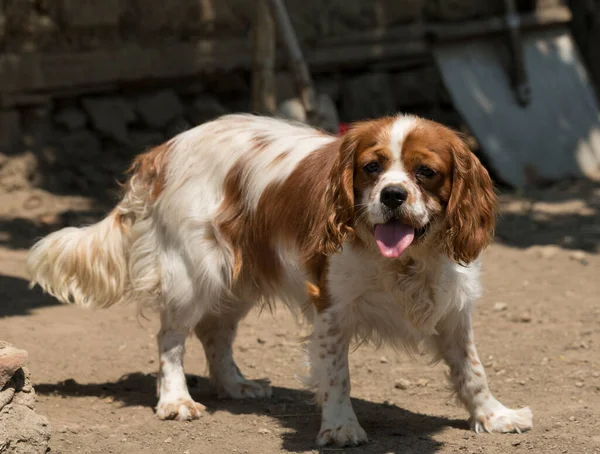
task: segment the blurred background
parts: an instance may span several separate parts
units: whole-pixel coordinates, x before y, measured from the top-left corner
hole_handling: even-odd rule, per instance
[[[458,129],[492,175],[501,195],[497,242],[486,254],[485,293],[478,316],[486,366],[500,395],[540,411],[538,431],[529,438],[477,438],[484,452],[506,452],[522,443],[537,452],[599,452],[598,419],[593,410],[600,405],[600,319],[598,278],[600,269],[600,125],[598,98],[600,83],[600,0],[0,0],[0,337],[29,351],[40,407],[56,427],[51,444],[55,452],[161,452],[164,442],[175,452],[311,452],[314,418],[296,419],[271,415],[313,413],[293,377],[297,358],[291,320],[278,318],[278,323],[262,331],[254,317],[244,324],[237,352],[250,375],[267,373],[280,381],[274,408],[249,404],[218,404],[209,394],[198,346],[192,367],[201,401],[216,411],[210,437],[192,442],[186,429],[156,422],[152,414],[154,341],[137,324],[130,307],[94,315],[57,304],[54,299],[28,289],[24,263],[26,251],[40,236],[66,226],[95,222],[111,209],[118,196],[118,185],[133,156],[189,128],[229,112],[252,112],[299,119],[338,135],[353,121],[401,112],[418,114]],[[363,452],[394,452],[400,444],[417,452],[455,452],[474,443],[458,421],[464,419],[462,411],[441,404],[446,395],[442,373],[405,365],[399,353],[371,353],[359,354],[356,391],[368,430],[378,440]],[[224,429],[233,424],[250,435],[230,437]],[[45,429],[40,429],[37,447],[47,445]],[[392,420],[411,429],[399,432]],[[433,395],[428,405],[419,396]],[[267,351],[270,364],[260,358]]]

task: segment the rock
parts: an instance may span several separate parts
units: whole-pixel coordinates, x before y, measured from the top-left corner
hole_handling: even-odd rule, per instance
[[[439,74],[435,67],[432,65],[425,67],[402,71],[391,75],[391,84],[395,103],[397,108],[405,108],[420,105],[430,105],[435,103],[437,99],[438,87],[442,85]]]
[[[160,132],[144,130],[145,131],[135,130],[136,131],[131,130],[129,136],[131,145],[136,151],[140,152],[144,150],[161,144],[164,140],[164,136]]]
[[[411,382],[408,380],[404,379],[400,379],[395,382],[394,387],[397,389],[405,390],[409,388],[411,386]]]
[[[86,125],[87,119],[84,112],[78,108],[74,107],[67,107],[57,111],[53,117],[55,122],[61,126],[69,131],[77,130],[82,128]]]
[[[561,248],[557,246],[553,245],[547,245],[543,246],[532,246],[527,249],[527,253],[533,254],[543,259],[549,259],[554,257],[560,252]]]
[[[184,117],[179,117],[174,119],[168,124],[164,130],[165,136],[167,139],[171,139],[179,134],[192,128],[192,126]]]
[[[21,119],[19,111],[15,110],[0,110],[0,152],[2,152],[10,150],[17,145],[22,136],[21,127]]]
[[[101,97],[97,98],[87,98],[83,99],[82,104],[84,109],[90,117],[93,127],[106,136],[123,144],[129,144],[129,138],[127,128],[128,124],[135,120],[135,113],[131,106],[123,99],[119,97]]]
[[[422,387],[427,387],[429,383],[429,380],[424,378],[420,378],[417,382],[417,386]]]
[[[80,130],[71,133],[61,139],[58,145],[63,151],[67,158],[71,160],[71,165],[78,165],[78,161],[88,161],[96,159],[102,148],[100,140],[91,132],[87,130]],[[73,158],[75,158],[75,162],[72,162]]]
[[[50,437],[50,425],[47,419],[43,416],[39,415],[32,409],[22,405],[10,404],[0,410],[0,445],[3,449],[2,452],[14,454],[36,454],[48,452],[48,445]]]
[[[380,363],[385,364],[387,364],[389,362],[387,358],[388,357],[382,356],[380,359]]]
[[[264,428],[260,428],[257,432],[264,435],[269,434],[272,432],[268,429]]]
[[[227,109],[213,96],[208,94],[201,94],[195,98],[188,113],[189,120],[191,121],[192,125],[198,125],[216,118],[227,113]]]
[[[0,389],[2,389],[11,379],[16,372],[26,364],[28,356],[27,352],[16,348],[12,346],[6,346],[0,349]]]
[[[575,382],[575,386],[579,388],[580,388],[584,387],[584,383],[580,381],[576,381],[578,382]]]
[[[47,452],[50,435],[50,427],[46,418],[35,413],[35,393],[32,386],[28,369],[24,366],[27,360],[27,352],[16,348],[8,343],[0,341],[0,400],[0,452],[12,453],[16,454],[43,453]]]
[[[152,94],[142,96],[137,100],[135,108],[142,119],[148,126],[155,128],[163,128],[173,119],[183,114],[183,107],[177,95],[171,90],[165,90]]]
[[[518,321],[524,323],[528,323],[532,321],[532,317],[530,313],[526,312],[524,312],[518,317]]]
[[[587,256],[585,252],[580,250],[574,250],[569,254],[570,259],[578,262],[584,265],[588,265],[589,263],[587,259]]]
[[[506,303],[502,302],[495,302],[493,306],[493,310],[497,312],[505,311],[506,310],[508,306]]]
[[[165,443],[171,443],[172,441],[172,439],[173,438],[169,437],[165,439],[164,442]]]
[[[345,121],[355,121],[370,118],[376,118],[394,113],[396,109],[390,77],[387,73],[367,73],[348,80],[342,85],[341,100],[341,118]]]

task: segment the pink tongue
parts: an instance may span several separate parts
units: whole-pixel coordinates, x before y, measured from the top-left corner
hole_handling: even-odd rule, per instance
[[[379,224],[375,226],[375,239],[382,255],[389,258],[398,258],[412,242],[414,238],[414,228],[398,221],[391,221],[385,224]]]

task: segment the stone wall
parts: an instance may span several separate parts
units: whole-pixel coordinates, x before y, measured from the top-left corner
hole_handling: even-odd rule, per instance
[[[0,29],[0,50],[11,52],[29,52],[78,51],[135,44],[145,46],[188,40],[200,37],[239,37],[248,35],[253,14],[254,0],[3,0],[0,4],[0,15],[2,22]],[[288,7],[299,36],[305,40],[325,36],[338,36],[346,33],[369,30],[423,20],[455,21],[495,14],[502,10],[502,0],[328,0],[286,0]],[[543,0],[547,3],[556,0]]]
[[[112,188],[132,156],[190,127],[224,113],[250,110],[250,74],[247,68],[224,70],[218,73],[202,71],[199,63],[197,73],[152,80],[139,80],[96,86],[87,93],[85,85],[72,92],[35,92],[15,107],[0,112],[0,189],[12,190],[40,184],[53,191],[86,192]],[[214,45],[226,43],[228,39],[239,38],[248,43],[254,2],[249,0],[14,0],[0,0],[0,49],[7,55],[78,55],[101,49],[157,49],[159,61],[167,61],[169,55],[162,50],[173,44],[211,38]],[[348,66],[321,64],[314,76],[318,91],[329,95],[337,107],[341,121],[346,122],[398,112],[414,112],[464,130],[460,117],[454,110],[431,58],[421,51],[416,58],[381,58]],[[457,22],[497,14],[502,11],[502,1],[450,0],[286,0],[299,35],[306,46],[322,37],[341,38],[362,32],[426,22]],[[600,82],[600,0],[570,0],[574,13],[573,30],[596,79]],[[295,96],[291,75],[280,70],[276,77],[278,101]],[[559,5],[561,0],[524,0],[518,2],[523,11]],[[81,69],[85,81],[97,75],[97,67]],[[103,66],[111,66],[110,53],[106,53]],[[124,56],[125,61],[142,64],[140,59]],[[57,80],[63,79],[58,67],[53,73]],[[0,65],[0,82],[3,73],[9,65]]]

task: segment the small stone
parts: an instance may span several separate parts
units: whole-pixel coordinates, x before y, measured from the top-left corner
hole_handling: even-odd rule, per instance
[[[574,416],[570,416],[569,419],[571,422],[575,422],[576,421],[576,417]]]
[[[429,382],[429,380],[424,378],[420,378],[417,382],[417,386],[421,387],[425,387],[428,386]]]
[[[171,443],[172,441],[172,439],[173,438],[169,437],[165,439],[164,442],[165,443]]]
[[[388,362],[388,359],[384,356],[383,355],[380,359],[380,363],[385,364],[389,363]]]
[[[495,302],[493,306],[493,310],[497,312],[505,311],[506,310],[508,306],[506,303],[502,302]]]
[[[598,371],[592,373],[592,377],[596,378],[600,377],[600,372],[596,372]]]
[[[83,128],[86,124],[87,120],[84,112],[78,108],[74,107],[67,107],[62,109],[55,113],[53,117],[55,122],[69,131],[74,131]]]
[[[260,428],[257,432],[264,435],[269,434],[272,432],[268,429],[264,428]]]
[[[193,100],[192,106],[188,114],[190,122],[194,125],[198,125],[216,118],[227,113],[227,109],[214,97],[208,94],[201,94]]]
[[[154,147],[161,144],[164,140],[163,135],[159,132],[153,131],[139,130],[131,131],[129,135],[131,146],[137,151],[143,151],[149,148]]]
[[[580,250],[575,250],[570,253],[570,259],[578,262],[584,265],[588,265],[589,261],[588,263],[587,257],[585,252]]]
[[[263,339],[259,337],[258,336],[257,341],[258,343],[262,345],[264,345],[266,342],[267,341]]]
[[[138,99],[135,106],[136,110],[148,126],[155,128],[164,128],[169,122],[183,113],[183,107],[177,95],[171,90],[165,90],[157,93],[143,96]]]
[[[10,346],[0,349],[0,389],[2,389],[11,379],[16,372],[26,364],[28,356],[28,354],[25,350],[21,350],[11,346]]]
[[[397,389],[405,390],[409,388],[411,386],[411,382],[405,379],[399,379],[395,382],[394,387]]]
[[[584,385],[584,383],[580,381],[576,381],[578,382],[575,382],[575,386],[579,388],[582,388]]]
[[[512,442],[512,446],[519,446],[521,443],[521,441],[517,440],[516,440]]]
[[[519,316],[518,321],[522,322],[523,323],[528,323],[532,321],[532,316],[528,312],[524,312]]]
[[[62,138],[59,143],[59,147],[63,150],[66,156],[67,160],[74,162],[73,164],[77,165],[82,161],[88,162],[97,159],[97,157],[101,152],[102,147],[99,139],[91,131],[85,130],[80,130],[71,133]]]
[[[127,125],[136,119],[135,113],[131,107],[124,99],[117,97],[98,97],[96,98],[85,98],[82,102],[83,107],[90,117],[92,124],[96,130],[122,144],[129,144],[129,137],[127,129]]]

